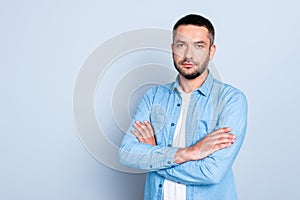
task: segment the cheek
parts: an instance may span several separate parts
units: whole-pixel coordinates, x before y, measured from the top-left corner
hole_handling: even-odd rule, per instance
[[[199,50],[195,51],[195,55],[199,58],[206,58],[208,56],[209,52],[207,50],[203,49],[201,50]]]
[[[183,59],[183,56],[176,54],[173,53],[173,59],[177,64],[178,62],[179,61]]]
[[[181,58],[185,57],[185,49],[176,49],[178,50],[173,50],[172,54],[173,52],[173,58]]]
[[[202,61],[202,62],[206,60],[207,60],[208,56],[209,58],[209,53],[206,51],[197,51],[196,56],[195,56],[198,62],[199,60],[199,62]]]

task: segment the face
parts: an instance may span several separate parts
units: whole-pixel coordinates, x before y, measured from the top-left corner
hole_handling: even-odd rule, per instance
[[[201,27],[192,25],[182,25],[177,28],[176,33],[174,37],[172,47],[173,59],[175,67],[180,74],[185,78],[190,80],[198,77],[202,75],[206,71],[208,66],[209,60],[212,60],[215,52],[215,45],[210,46],[210,40],[208,36],[209,32],[205,27]]]

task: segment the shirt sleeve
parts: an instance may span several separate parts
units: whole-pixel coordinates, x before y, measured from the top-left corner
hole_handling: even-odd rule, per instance
[[[221,112],[216,129],[223,127],[231,127],[231,133],[236,134],[236,140],[230,147],[217,151],[209,156],[201,160],[195,161],[189,161],[176,166],[173,166],[167,169],[159,170],[156,173],[165,178],[172,181],[187,185],[204,185],[215,184],[219,183],[232,167],[232,165],[242,145],[245,136],[247,123],[247,104],[246,97],[240,92],[236,94],[228,100]]]
[[[150,121],[150,115],[153,101],[157,87],[148,91],[143,97],[132,120],[131,124],[124,137],[121,143],[119,151],[119,159],[121,164],[134,168],[148,170],[157,170],[171,167],[178,165],[174,163],[174,159],[176,152],[179,149],[176,147],[168,147],[159,145],[155,146],[150,145],[139,142],[137,138],[130,132],[133,130],[133,125],[137,120],[142,121],[146,120]]]

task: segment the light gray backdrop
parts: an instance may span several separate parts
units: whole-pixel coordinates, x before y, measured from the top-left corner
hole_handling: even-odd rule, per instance
[[[121,199],[138,200],[142,198],[144,179],[144,175],[119,172],[103,165],[92,157],[83,146],[76,131],[72,106],[72,97],[76,78],[83,63],[93,50],[108,39],[123,32],[146,27],[171,28],[176,20],[184,14],[194,12],[201,13],[212,20],[216,28],[216,38],[217,49],[215,63],[222,80],[239,88],[246,94],[249,102],[249,123],[246,140],[234,166],[237,188],[241,200],[262,200],[299,199],[300,156],[299,133],[300,90],[297,81],[300,62],[299,50],[300,41],[299,4],[296,0],[276,1],[267,0],[263,1],[254,0],[250,1],[226,0],[221,1],[203,0],[177,1],[115,1],[73,1],[69,0],[51,1],[16,1],[0,1],[0,86],[1,90],[0,109],[0,199],[6,200],[25,199],[36,199],[51,200],[56,199],[93,200],[100,199],[117,200]]]

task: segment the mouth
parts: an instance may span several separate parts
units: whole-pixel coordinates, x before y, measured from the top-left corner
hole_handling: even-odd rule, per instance
[[[195,65],[193,63],[187,62],[182,62],[184,63],[180,64],[186,68],[191,68]]]

